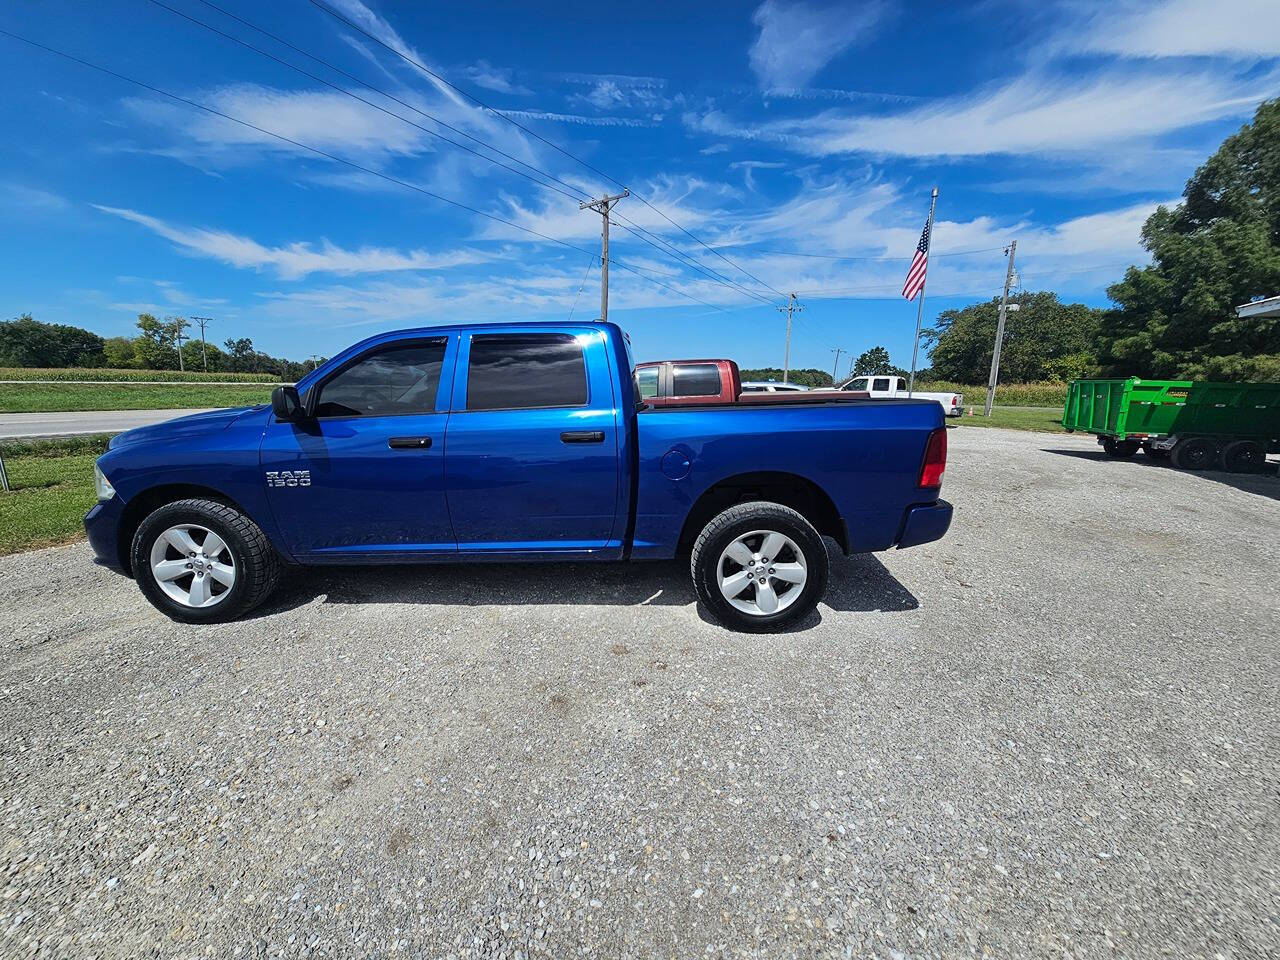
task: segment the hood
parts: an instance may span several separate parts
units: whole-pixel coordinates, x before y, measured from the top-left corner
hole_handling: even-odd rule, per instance
[[[109,450],[141,442],[165,441],[216,432],[227,428],[248,415],[263,414],[269,409],[268,404],[259,406],[222,409],[179,417],[156,424],[128,430],[113,437],[109,443]]]

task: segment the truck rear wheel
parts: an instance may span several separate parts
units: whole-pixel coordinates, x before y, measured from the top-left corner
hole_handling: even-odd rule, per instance
[[[1223,454],[1224,465],[1228,471],[1239,473],[1254,473],[1260,471],[1266,462],[1266,452],[1264,447],[1260,442],[1252,440],[1237,440],[1227,445]]]
[[[1207,469],[1216,465],[1219,457],[1219,449],[1216,442],[1206,437],[1192,437],[1179,440],[1172,449],[1172,463],[1180,469],[1195,470]]]
[[[826,547],[816,529],[799,512],[779,504],[764,501],[743,503],[724,510],[705,526],[694,545],[691,558],[691,572],[697,594],[718,621],[730,629],[748,632],[770,632],[787,628],[811,612],[825,593],[829,570]]]
[[[203,499],[187,499],[159,507],[142,521],[134,536],[131,549],[132,569],[140,589],[151,603],[170,618],[189,623],[209,623],[231,621],[261,603],[273,590],[279,578],[280,560],[263,532],[251,519],[225,504]]]

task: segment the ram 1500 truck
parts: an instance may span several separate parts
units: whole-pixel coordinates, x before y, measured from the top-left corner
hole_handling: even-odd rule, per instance
[[[119,434],[94,467],[98,499],[84,523],[99,560],[133,576],[147,599],[173,619],[190,622],[227,621],[265,600],[285,565],[501,561],[644,560],[688,555],[697,595],[720,622],[745,631],[779,630],[806,615],[823,596],[829,575],[825,535],[847,552],[907,547],[943,537],[953,510],[939,495],[946,457],[946,434],[939,406],[930,400],[651,408],[640,403],[628,339],[613,323],[514,323],[432,327],[381,334],[349,348],[293,385],[275,388],[270,405],[199,414]]]

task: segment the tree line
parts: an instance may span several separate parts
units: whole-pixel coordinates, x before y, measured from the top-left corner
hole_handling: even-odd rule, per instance
[[[227,338],[222,346],[187,337],[191,322],[181,317],[166,317],[163,321],[150,314],[139,314],[137,322],[138,336],[104,338],[90,331],[71,325],[43,323],[26,314],[14,320],[0,322],[0,366],[49,368],[66,367],[201,371],[273,374],[286,381],[297,381],[312,365],[311,361],[295,361],[272,356],[255,349],[250,338]]]

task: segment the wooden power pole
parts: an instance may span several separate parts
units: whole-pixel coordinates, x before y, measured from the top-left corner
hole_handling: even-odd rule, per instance
[[[613,206],[620,200],[629,196],[629,190],[625,189],[621,194],[606,196],[598,200],[587,201],[580,203],[580,209],[591,208],[602,215],[601,291],[601,305],[600,318],[602,322],[608,320],[608,277],[609,255],[609,214]]]
[[[1009,291],[1014,279],[1014,261],[1016,249],[1016,240],[1012,240],[1007,250],[1008,260],[1006,276],[999,312],[985,405],[984,416],[990,417],[998,379],[1000,357],[1005,328]]]
[[[793,313],[803,311],[803,306],[797,303],[797,294],[793,291],[789,296],[787,305],[776,307],[780,311],[786,313],[787,318],[784,360],[784,383],[789,382],[789,348]]]

